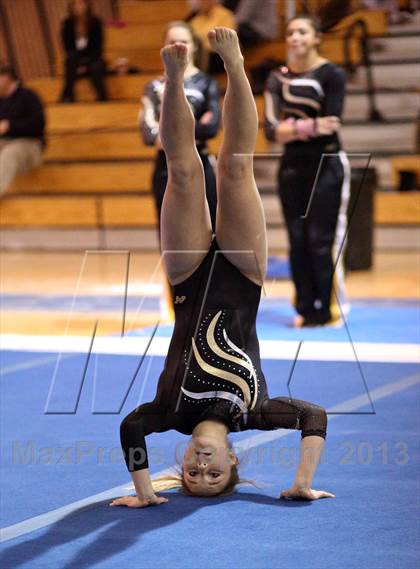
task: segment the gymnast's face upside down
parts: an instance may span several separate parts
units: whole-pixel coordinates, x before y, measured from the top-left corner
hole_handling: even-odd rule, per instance
[[[183,457],[182,468],[182,476],[184,488],[189,493],[199,496],[210,496],[220,494],[229,489],[231,485],[235,485],[238,480],[237,466],[238,460],[229,446],[227,438],[223,441],[219,437],[215,437],[211,435],[193,435]]]

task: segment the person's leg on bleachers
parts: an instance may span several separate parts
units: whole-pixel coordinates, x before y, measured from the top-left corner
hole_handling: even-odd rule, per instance
[[[108,98],[104,79],[105,73],[105,65],[102,59],[98,59],[94,60],[90,60],[87,66],[87,72],[91,79],[93,85],[95,89],[98,102],[99,101],[104,101],[108,100]]]
[[[62,93],[60,98],[60,102],[74,102],[75,99],[74,94],[74,84],[77,78],[78,58],[77,53],[69,53],[66,58],[64,71],[65,77],[65,81]]]
[[[0,141],[0,196],[4,194],[15,177],[41,165],[42,161],[42,145],[40,141],[31,139],[14,139],[16,140]]]

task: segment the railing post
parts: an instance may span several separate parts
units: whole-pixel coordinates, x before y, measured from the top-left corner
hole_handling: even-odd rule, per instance
[[[288,21],[296,15],[296,4],[295,0],[287,0],[286,9],[286,15],[285,13],[286,18],[286,22]]]
[[[119,17],[118,0],[110,0],[111,2],[111,6],[112,14],[114,19],[118,19]]]
[[[8,63],[11,64],[19,76],[19,71],[18,62],[14,50],[13,43],[10,31],[11,27],[8,24],[7,19],[7,15],[3,5],[3,0],[0,0],[0,20],[1,20],[4,33],[4,36],[7,47],[8,55]]]
[[[45,11],[44,0],[35,0],[35,4],[43,33],[44,39],[44,44],[46,48],[49,70],[51,76],[55,75],[54,74],[55,66],[54,67],[55,59],[53,45],[50,28],[47,16]]]
[[[369,38],[368,28],[364,20],[356,20],[348,28],[343,38],[344,64],[346,69],[350,74],[354,73],[356,66],[351,62],[350,41],[353,36],[356,29],[360,28],[361,32],[361,38],[360,40],[362,52],[362,62],[366,70],[367,89],[369,109],[369,121],[380,122],[385,120],[376,106],[375,96],[376,92],[375,84],[372,69],[372,64],[370,59]]]

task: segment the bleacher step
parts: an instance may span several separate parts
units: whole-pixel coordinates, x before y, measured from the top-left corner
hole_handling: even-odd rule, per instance
[[[419,94],[415,92],[387,93],[383,93],[376,94],[375,99],[376,107],[382,114],[385,119],[410,119],[415,120],[419,112]],[[368,103],[367,94],[349,94],[346,97],[344,109],[344,120],[353,119],[366,119],[368,115]]]
[[[392,88],[397,87],[401,89],[409,88],[414,90],[418,87],[419,67],[419,63],[408,63],[384,65],[376,62],[372,67],[373,76],[376,89]],[[353,90],[366,89],[366,68],[360,67],[355,78],[348,82],[347,86],[349,93]]]
[[[417,35],[412,35],[408,36],[404,36],[373,38],[371,40],[371,44],[372,48],[371,53],[371,57],[373,61],[378,62],[385,60],[413,58],[418,58],[420,53],[420,37]]]
[[[150,24],[169,22],[173,20],[183,20],[191,10],[188,4],[185,0],[154,0],[152,10],[150,1],[141,0],[136,2],[118,1],[118,11],[120,19],[135,24],[141,24],[145,25]]]
[[[0,233],[0,247],[4,250],[80,251],[91,250],[121,250],[151,252],[157,252],[159,248],[158,236],[156,228],[125,229],[119,228],[111,229],[104,229],[2,229]],[[396,251],[400,250],[418,252],[418,243],[420,238],[419,229],[413,226],[409,227],[398,226],[376,226],[373,235],[374,252]],[[286,254],[288,247],[288,240],[285,228],[278,225],[268,225],[267,232],[269,255],[279,250]]]
[[[131,130],[137,127],[140,108],[140,102],[111,101],[106,103],[87,103],[80,102],[72,104],[59,104],[49,105],[46,110],[48,129],[48,133],[58,133],[109,130]],[[383,115],[385,120],[409,121],[416,119],[419,109],[419,95],[415,93],[403,93],[399,95],[381,93],[375,97],[376,106]],[[368,112],[368,102],[366,96],[356,95],[346,97],[343,120],[349,122],[361,121],[366,123]],[[264,101],[263,96],[257,96],[256,101],[260,124],[264,122]]]
[[[146,146],[141,143],[139,134],[137,130],[110,133],[106,132],[91,132],[51,136],[46,153],[46,161],[51,163],[61,161],[73,162],[77,161],[150,159],[155,157],[155,148]],[[376,124],[374,129],[370,123],[358,125],[345,125],[341,128],[345,151],[356,153],[370,153],[375,150],[399,153],[413,152],[415,145],[415,125],[403,123],[399,124]],[[270,143],[266,140],[262,129],[259,129],[255,153],[278,153],[282,151],[280,145]],[[209,144],[210,151],[217,154],[223,133],[219,133],[217,137],[211,140]]]
[[[152,159],[147,161],[141,161],[62,164],[46,164],[39,168],[17,177],[8,189],[8,194],[31,195],[89,194],[130,193],[149,193],[151,186],[151,182],[154,163]],[[387,158],[373,155],[369,165],[377,171],[379,189],[397,188],[399,184],[399,177],[396,169],[420,170],[420,161],[417,155],[397,156]],[[254,162],[255,175],[259,189],[264,193],[274,193],[276,189],[277,170],[279,159],[257,156]],[[367,157],[356,158],[350,155],[349,158],[352,168],[363,168],[368,164]]]
[[[0,227],[5,228],[38,228],[42,227],[59,228],[71,227],[76,228],[121,227],[125,228],[156,227],[157,222],[153,196],[149,193],[142,196],[117,195],[89,196],[68,195],[64,196],[32,196],[8,195],[0,204]],[[376,191],[374,195],[374,225],[393,225],[418,226],[420,221],[420,201],[418,192],[384,192]],[[282,212],[277,195],[273,194],[262,194],[262,200],[268,225],[284,225]]]
[[[105,77],[110,100],[117,101],[126,101],[139,102],[144,89],[145,84],[156,77],[156,73],[141,73],[122,77],[110,76]],[[27,86],[35,90],[42,99],[45,104],[53,104],[58,102],[62,86],[62,80],[59,78],[42,78],[32,80],[27,83]],[[410,69],[407,73],[410,80],[408,85],[394,81],[384,85],[375,84],[375,89],[378,94],[394,94],[398,95],[402,93],[419,93],[417,82],[413,79],[413,75],[417,70],[410,65]],[[352,79],[347,82],[348,93],[347,98],[354,96],[362,96],[367,94],[366,82],[364,80],[365,71],[361,68],[357,77]],[[76,82],[75,88],[76,100],[80,102],[93,102],[95,95],[90,82],[86,79],[81,79]]]
[[[400,24],[393,24],[389,26],[389,35],[412,34],[418,34],[420,27],[420,12],[418,9],[408,21]]]
[[[9,193],[22,195],[35,194],[48,194],[57,195],[65,193],[73,194],[138,193],[146,193],[150,191],[153,166],[153,161],[143,162],[85,164],[60,164],[44,165],[37,169],[17,177],[8,189]]]

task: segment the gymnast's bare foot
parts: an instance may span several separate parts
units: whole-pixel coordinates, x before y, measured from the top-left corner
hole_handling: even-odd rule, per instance
[[[237,67],[238,65],[243,66],[244,59],[241,52],[237,33],[231,29],[223,27],[216,27],[208,33],[208,38],[210,45],[214,51],[218,53],[223,60],[227,70]]]
[[[161,49],[160,53],[164,63],[166,76],[170,81],[183,80],[184,78],[184,73],[188,63],[187,56],[187,51],[188,49],[186,45],[180,43],[176,43],[171,45],[166,46]]]

